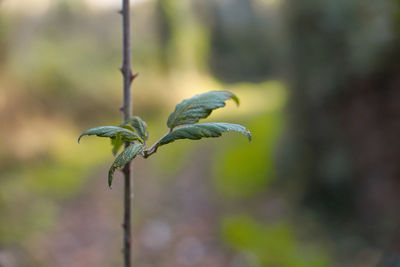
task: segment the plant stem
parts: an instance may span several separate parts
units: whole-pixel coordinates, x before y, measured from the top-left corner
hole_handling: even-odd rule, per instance
[[[173,131],[173,129],[169,129],[169,131],[162,137],[156,142],[148,149],[142,152],[142,156],[145,158],[147,158],[153,154],[157,152],[158,147],[161,140]]]
[[[123,104],[122,108],[123,114],[123,120],[126,121],[132,116],[131,84],[135,77],[132,73],[131,61],[130,38],[130,0],[123,0],[122,5],[122,10],[120,13],[122,14],[123,38],[123,51],[122,55],[123,59],[123,64],[120,70],[121,70],[123,77]],[[131,267],[131,207],[133,196],[132,189],[131,164],[129,163],[123,167],[124,179],[124,209],[123,228],[124,232],[123,237],[123,247],[124,267]],[[126,148],[130,143],[125,143]]]

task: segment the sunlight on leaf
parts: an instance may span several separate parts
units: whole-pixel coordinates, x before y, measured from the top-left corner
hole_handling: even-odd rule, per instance
[[[167,124],[170,129],[174,128],[180,125],[190,124],[197,123],[200,119],[208,117],[214,109],[217,109],[225,106],[225,101],[229,99],[234,100],[239,105],[239,100],[233,93],[226,91],[212,91],[206,93],[200,94],[193,97],[185,100],[176,106],[175,111],[169,116]]]

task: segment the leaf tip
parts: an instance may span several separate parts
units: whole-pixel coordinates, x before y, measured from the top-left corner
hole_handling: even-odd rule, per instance
[[[239,99],[235,94],[231,93],[232,94],[231,98],[236,104],[238,107],[240,104],[240,100]]]
[[[112,188],[113,177],[115,169],[112,165],[110,169],[109,168],[108,181],[108,185],[111,190]]]
[[[249,130],[245,130],[247,131],[247,135],[246,135],[250,143],[252,140],[252,135],[250,131]]]

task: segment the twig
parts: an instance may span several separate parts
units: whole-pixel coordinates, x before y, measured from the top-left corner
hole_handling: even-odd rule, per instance
[[[131,53],[130,46],[131,48],[130,39],[130,0],[123,0],[121,14],[122,14],[123,40],[123,54],[122,52],[123,63],[121,69],[123,77],[123,105],[122,109],[123,113],[123,120],[126,121],[132,116],[131,84],[135,77],[132,73]],[[131,164],[129,163],[123,167],[124,179],[124,209],[123,228],[124,232],[123,239],[123,247],[124,267],[131,267],[131,207],[133,196],[132,189]],[[126,148],[130,143],[125,143]]]
[[[157,150],[159,145],[160,145],[160,141],[169,134],[172,133],[173,129],[171,127],[168,132],[156,142],[148,149],[142,152],[142,156],[145,158],[147,158],[153,154],[156,153]]]

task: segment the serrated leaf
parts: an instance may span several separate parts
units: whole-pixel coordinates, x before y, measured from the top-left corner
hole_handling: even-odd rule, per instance
[[[129,146],[120,154],[119,154],[112,165],[109,170],[108,179],[108,183],[110,187],[111,187],[115,170],[122,167],[128,163],[137,156],[144,150],[144,146],[141,144],[133,144]]]
[[[193,97],[185,100],[176,106],[175,110],[169,117],[167,123],[168,127],[172,129],[180,125],[190,124],[197,123],[200,119],[208,117],[214,109],[217,109],[225,106],[225,101],[229,99],[233,99],[239,105],[239,100],[233,93],[226,91],[211,91],[206,93],[200,94]]]
[[[188,139],[197,140],[202,138],[219,137],[221,136],[223,132],[234,131],[241,133],[247,137],[251,142],[251,133],[243,126],[238,124],[224,123],[201,123],[197,124],[184,126],[172,132],[161,139],[158,146],[164,145],[175,141],[181,139]]]
[[[148,134],[147,126],[146,122],[139,117],[137,116],[135,116],[126,122],[127,125],[127,123],[133,127],[136,132],[143,140],[147,140],[149,135]]]
[[[90,129],[84,132],[80,135],[78,139],[78,144],[82,137],[88,135],[88,136],[93,135],[100,136],[98,137],[103,137],[116,138],[117,135],[119,135],[122,141],[132,142],[133,141],[137,140],[141,141],[138,135],[130,130],[115,126],[100,126],[102,127],[98,127]]]

